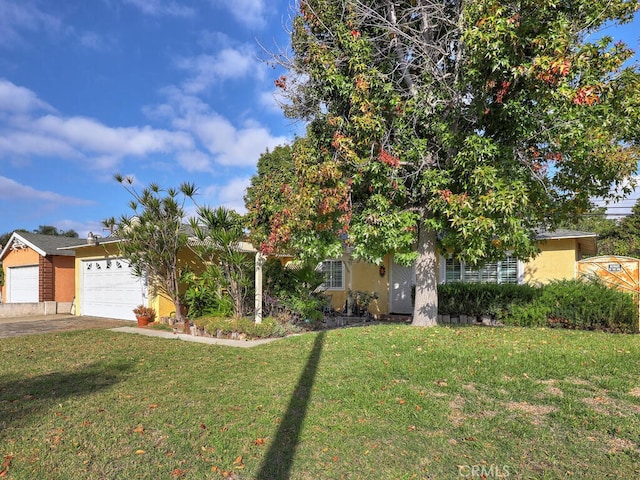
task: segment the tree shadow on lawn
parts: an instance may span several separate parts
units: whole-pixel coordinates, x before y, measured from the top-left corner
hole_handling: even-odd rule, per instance
[[[305,367],[292,394],[287,410],[281,422],[275,437],[262,463],[260,470],[255,478],[259,480],[285,480],[289,478],[302,427],[306,414],[321,354],[325,336],[325,332],[321,332],[316,336],[312,350],[307,359]]]
[[[128,361],[120,362],[97,362],[84,366],[82,370],[71,372],[54,372],[30,378],[17,378],[13,376],[0,376],[0,439],[9,427],[18,428],[32,417],[42,413],[52,406],[68,398],[86,395],[107,388],[120,382],[123,374],[133,366],[132,362]]]

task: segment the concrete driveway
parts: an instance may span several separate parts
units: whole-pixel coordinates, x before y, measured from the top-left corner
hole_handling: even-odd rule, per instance
[[[0,318],[0,338],[4,338],[37,334],[92,329],[107,329],[128,326],[134,326],[137,324],[132,321],[118,320],[96,317],[64,315],[49,315],[45,316],[20,317],[8,318]]]

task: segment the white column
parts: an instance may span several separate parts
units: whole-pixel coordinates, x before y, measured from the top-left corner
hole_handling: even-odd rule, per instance
[[[263,307],[262,306],[263,297],[262,295],[263,285],[263,281],[262,268],[266,259],[266,258],[261,252],[257,252],[255,258],[255,323],[259,324],[262,320]]]

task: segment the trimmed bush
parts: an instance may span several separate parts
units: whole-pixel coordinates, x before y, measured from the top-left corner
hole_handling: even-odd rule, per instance
[[[445,315],[469,315],[478,317],[488,315],[508,325],[531,327],[553,327],[620,332],[634,332],[638,320],[638,309],[631,295],[608,287],[598,280],[566,280],[556,281],[540,287],[527,285],[497,284],[475,284],[455,283],[438,286],[439,313]]]
[[[616,332],[633,332],[638,318],[638,309],[631,294],[608,287],[598,280],[583,281],[579,280],[566,280],[553,282],[544,286],[540,297],[526,307],[514,309],[509,317],[505,319],[505,323],[526,326],[543,326],[589,330],[602,330]]]
[[[540,295],[540,288],[528,285],[473,283],[465,283],[458,282],[438,286],[438,309],[440,314],[447,315],[468,315],[478,317],[488,315],[495,319],[503,318],[513,307],[527,305]]]

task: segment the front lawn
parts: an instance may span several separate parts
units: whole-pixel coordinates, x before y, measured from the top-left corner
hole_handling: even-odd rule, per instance
[[[0,475],[10,479],[164,479],[179,478],[202,479],[412,479],[491,478],[638,478],[640,474],[640,336],[562,330],[470,327],[422,329],[396,325],[350,328],[295,336],[250,349],[237,349],[102,331],[87,331],[0,340]]]

